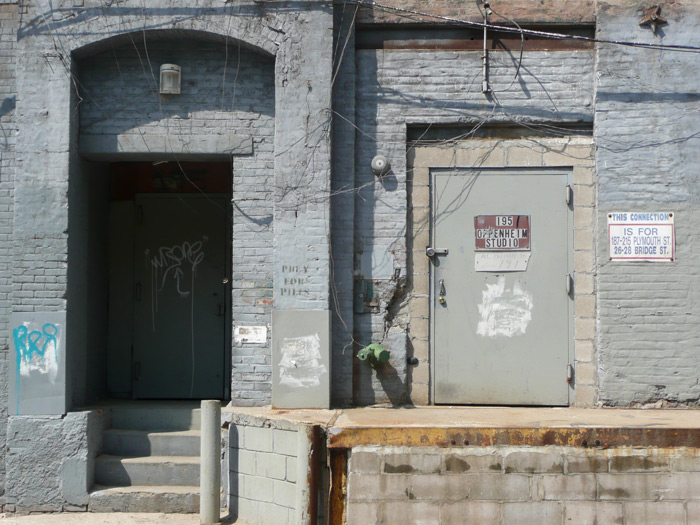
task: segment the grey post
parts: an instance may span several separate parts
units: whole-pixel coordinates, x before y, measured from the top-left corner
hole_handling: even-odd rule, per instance
[[[221,450],[221,403],[217,400],[202,400],[201,405],[201,462],[200,485],[200,520],[203,525],[208,525],[220,522],[220,490],[221,466],[220,462]]]

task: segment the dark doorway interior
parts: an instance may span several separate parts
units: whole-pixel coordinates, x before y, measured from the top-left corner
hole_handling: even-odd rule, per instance
[[[231,211],[232,169],[230,163],[208,163],[174,162],[150,163],[123,162],[110,164],[109,201],[109,305],[107,363],[107,393],[110,397],[148,399],[229,398],[230,344]]]

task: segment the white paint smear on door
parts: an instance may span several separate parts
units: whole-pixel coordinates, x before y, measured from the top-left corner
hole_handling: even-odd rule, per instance
[[[480,317],[477,327],[477,334],[482,336],[495,338],[500,336],[511,337],[518,335],[524,335],[528,325],[531,320],[533,303],[531,294],[524,290],[520,281],[515,281],[511,290],[506,288],[506,276],[500,276],[496,284],[487,284],[486,289],[482,293],[482,303],[478,306]]]
[[[280,384],[293,388],[315,387],[320,385],[320,376],[328,371],[321,362],[320,341],[319,333],[307,336],[288,338],[284,338],[280,351],[281,357],[279,364]]]

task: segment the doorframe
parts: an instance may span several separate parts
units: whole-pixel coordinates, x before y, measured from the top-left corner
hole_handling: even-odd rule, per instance
[[[596,183],[593,141],[591,137],[551,138],[502,140],[474,139],[445,145],[409,147],[407,157],[409,212],[409,269],[413,286],[408,301],[411,314],[410,334],[413,354],[421,365],[412,370],[411,400],[417,405],[434,405],[434,380],[432,339],[431,290],[431,270],[424,248],[430,246],[432,221],[431,170],[439,168],[464,168],[468,169],[491,168],[513,169],[524,168],[561,168],[573,171],[573,243],[574,299],[570,325],[573,329],[573,361],[574,373],[569,398],[569,405],[588,407],[595,406],[597,400],[596,353],[596,338],[595,241],[597,228],[596,215]]]
[[[227,175],[230,179],[228,191],[192,192],[182,194],[202,199],[208,198],[212,196],[224,197],[225,207],[225,229],[224,233],[227,288],[224,297],[225,304],[224,325],[223,382],[223,395],[222,402],[231,400],[232,377],[233,300],[232,290],[233,284],[233,184],[234,164],[230,156],[216,156],[204,161],[195,159],[196,157],[183,156],[177,163],[191,163],[203,165],[216,164],[227,164]],[[180,192],[134,191],[133,196],[116,199],[132,203],[132,222],[129,227],[131,240],[132,270],[130,291],[134,289],[134,282],[133,265],[135,256],[134,249],[135,235],[136,195],[159,197],[179,198]],[[130,347],[129,354],[129,372],[130,387],[129,392],[120,392],[115,396],[113,391],[109,391],[109,355],[106,356],[105,375],[105,394],[108,398],[129,399],[137,402],[142,400],[134,397],[133,374],[133,344],[134,332],[133,325],[130,321],[129,328]],[[125,153],[120,160],[111,162],[107,165],[123,163],[148,165],[153,163],[134,159]],[[109,329],[106,330],[106,344],[105,352],[109,353],[108,341],[111,336]],[[109,200],[108,205],[113,201]]]

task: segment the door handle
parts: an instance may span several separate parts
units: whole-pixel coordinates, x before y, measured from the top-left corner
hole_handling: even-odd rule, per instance
[[[431,247],[426,247],[426,256],[431,257],[433,257],[439,255],[444,256],[448,255],[449,251],[448,249],[439,249]]]

